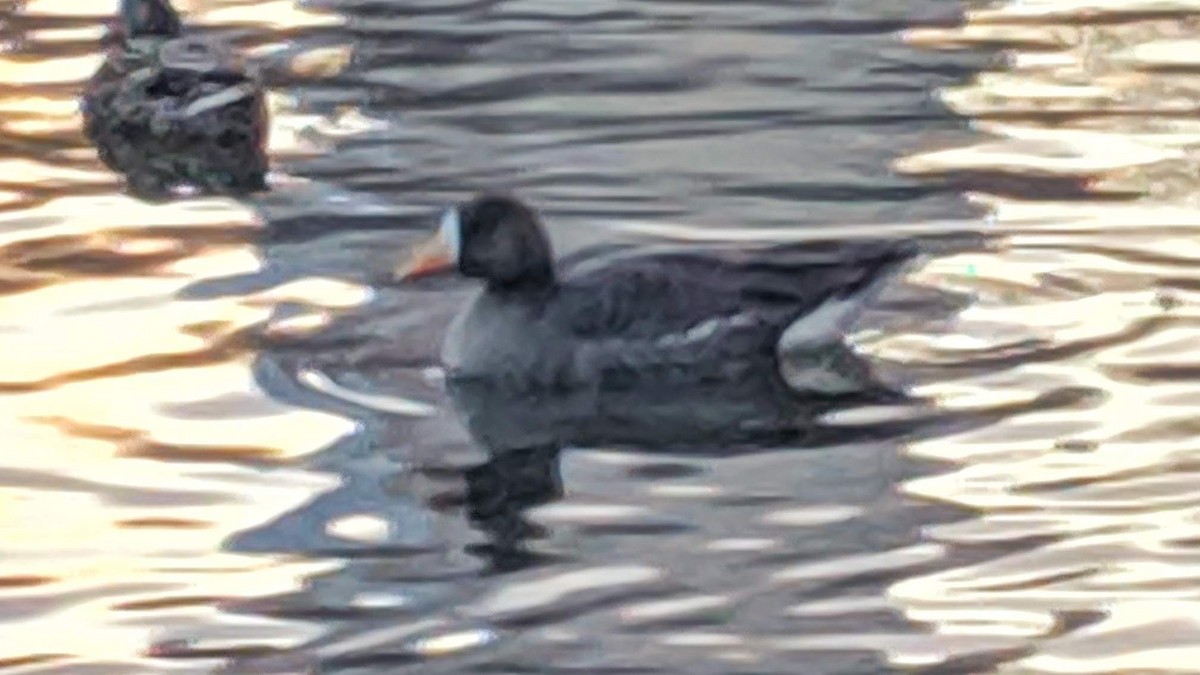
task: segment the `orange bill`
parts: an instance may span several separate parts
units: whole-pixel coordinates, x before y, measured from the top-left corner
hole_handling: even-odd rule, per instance
[[[453,253],[443,242],[440,237],[435,237],[413,249],[408,258],[394,271],[394,275],[397,280],[407,280],[434,275],[450,269],[455,263]]]

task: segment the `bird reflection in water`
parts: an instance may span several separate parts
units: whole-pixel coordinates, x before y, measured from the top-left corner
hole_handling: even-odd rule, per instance
[[[528,567],[536,563],[537,557],[524,547],[524,542],[544,534],[541,529],[524,518],[523,513],[529,509],[555,501],[564,495],[560,466],[560,448],[552,445],[495,452],[486,463],[468,469],[464,474],[466,485],[466,513],[471,522],[490,539],[487,543],[468,548],[471,552],[489,561],[491,568],[500,573]]]
[[[684,456],[722,457],[789,447],[814,448],[876,438],[888,438],[913,428],[911,420],[879,421],[858,426],[821,424],[820,416],[833,411],[867,405],[902,405],[916,401],[874,380],[868,361],[844,346],[822,354],[823,362],[862,387],[840,395],[810,395],[791,389],[772,361],[749,367],[736,379],[679,381],[666,384],[647,381],[612,390],[588,389],[548,393],[508,390],[503,383],[480,381],[447,381],[447,393],[472,438],[488,453],[488,461],[465,471],[465,514],[488,539],[488,543],[467,549],[486,560],[493,572],[507,572],[537,564],[541,557],[529,550],[526,544],[547,534],[524,517],[525,511],[563,498],[564,486],[559,465],[563,450],[573,447],[616,448]],[[801,354],[792,356],[792,369],[805,359],[816,360],[819,355]]]

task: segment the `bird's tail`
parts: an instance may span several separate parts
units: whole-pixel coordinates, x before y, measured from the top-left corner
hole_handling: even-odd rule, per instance
[[[779,352],[788,353],[841,343],[844,336],[880,293],[919,253],[917,245],[911,241],[894,242],[873,243],[855,252],[818,279],[814,279],[808,291],[819,293],[823,300],[814,306],[810,305],[786,320],[778,341]]]

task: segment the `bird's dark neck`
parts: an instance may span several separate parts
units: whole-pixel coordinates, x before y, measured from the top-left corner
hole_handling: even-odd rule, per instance
[[[544,274],[532,275],[525,275],[515,280],[507,281],[489,280],[486,287],[489,293],[497,296],[517,298],[536,298],[552,296],[558,290],[558,283],[551,270]]]

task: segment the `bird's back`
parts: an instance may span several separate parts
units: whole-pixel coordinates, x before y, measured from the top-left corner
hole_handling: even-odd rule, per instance
[[[585,342],[608,343],[630,349],[660,353],[665,360],[687,355],[720,359],[772,354],[785,330],[808,322],[807,339],[811,342],[838,343],[849,325],[882,284],[917,252],[908,242],[872,241],[811,243],[747,250],[684,252],[638,256],[566,278],[547,319],[559,324],[564,332]]]

